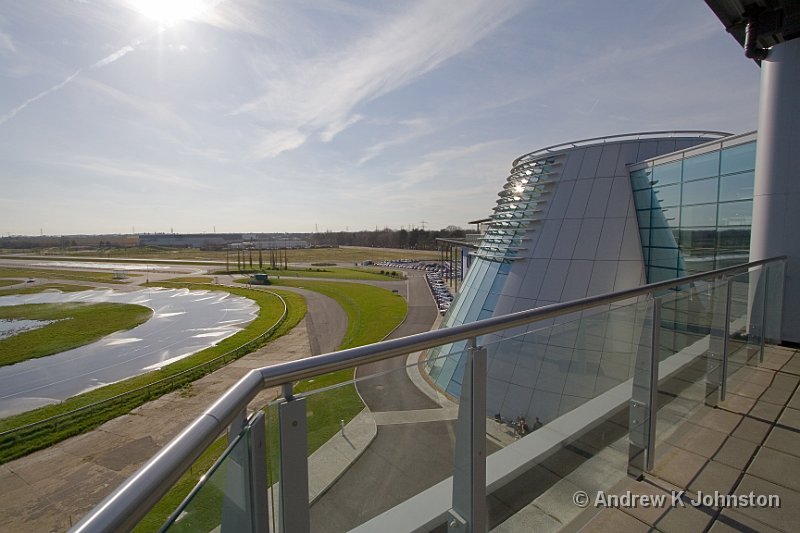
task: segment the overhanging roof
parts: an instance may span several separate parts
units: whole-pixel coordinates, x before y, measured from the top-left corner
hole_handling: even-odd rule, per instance
[[[758,19],[759,26],[757,44],[760,48],[768,48],[785,41],[800,37],[800,1],[796,0],[704,0],[709,7],[721,21],[725,28],[737,41],[740,45],[745,46],[746,25],[749,19],[754,17]]]

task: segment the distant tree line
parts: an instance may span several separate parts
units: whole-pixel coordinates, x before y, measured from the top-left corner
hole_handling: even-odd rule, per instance
[[[309,236],[309,243],[313,246],[354,246],[432,250],[438,249],[436,238],[450,238],[457,239],[465,237],[465,230],[456,226],[451,226],[438,230],[426,230],[418,228],[410,230],[403,229],[397,230],[387,228],[375,230],[349,231],[314,233]]]

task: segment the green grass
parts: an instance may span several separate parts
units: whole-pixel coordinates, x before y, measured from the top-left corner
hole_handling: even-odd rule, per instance
[[[94,304],[80,303],[60,303],[58,304],[30,304],[0,307],[0,319],[21,319],[47,321],[55,321],[45,326],[14,335],[0,341],[0,366],[8,365],[35,358],[43,357],[89,344],[116,331],[131,329],[147,321],[152,315],[152,310],[144,306],[129,304],[101,303]]]
[[[22,282],[24,280],[18,279],[19,280],[14,280],[0,279],[0,287],[4,287],[14,285]]]
[[[384,270],[369,268],[346,268],[334,267],[318,268],[317,267],[304,269],[300,268],[290,268],[287,270],[273,269],[251,270],[235,271],[231,272],[219,271],[220,274],[225,273],[258,273],[263,272],[269,275],[271,281],[279,278],[312,278],[369,281],[383,281],[400,280],[405,279],[403,273],[398,271]],[[237,282],[246,283],[246,279],[237,281]]]
[[[94,289],[97,287],[55,283],[48,283],[46,284],[28,286],[16,289],[4,289],[0,290],[0,296],[19,294],[31,294],[43,292],[49,290],[57,290],[63,292],[77,292]]]
[[[0,267],[0,277],[25,278],[35,278],[60,279],[108,283],[124,283],[114,279],[112,272],[79,271],[67,270],[58,270],[38,269],[20,268]],[[129,274],[129,276],[135,276],[140,274]]]
[[[193,277],[184,277],[172,278],[168,280],[171,283],[198,283],[203,284],[212,283],[213,279],[212,277],[204,276],[195,276]]]
[[[57,422],[43,424],[6,437],[0,437],[0,464],[7,461],[49,446],[66,438],[86,432],[113,418],[124,414],[148,401],[182,387],[237,358],[286,333],[299,323],[306,313],[305,300],[299,295],[286,291],[273,291],[286,299],[288,310],[288,317],[270,336],[244,348],[238,349],[224,361],[218,362],[212,367],[205,367],[179,376],[175,374],[212,360],[257,338],[277,321],[282,314],[283,308],[276,296],[262,291],[227,287],[224,291],[253,299],[261,308],[257,318],[241,331],[218,344],[157,370],[102,387],[70,398],[59,404],[50,405],[0,420],[0,432],[24,426],[144,387],[148,388],[93,408],[73,414]],[[158,285],[210,290],[221,290],[219,286],[163,283]]]
[[[387,290],[369,285],[353,283],[287,280],[281,279],[279,285],[303,288],[324,294],[334,299],[348,314],[348,327],[340,349],[349,348],[380,341],[402,322],[407,312],[407,304],[403,298]],[[353,385],[349,384],[307,396],[308,454],[313,453],[339,431],[341,420],[348,422],[360,412],[364,406]],[[139,524],[134,532],[157,531],[227,446],[227,436],[217,440]],[[201,492],[197,501],[187,509],[187,514],[181,521],[180,530],[210,531],[218,524],[221,515],[222,493],[212,484],[207,484]],[[278,456],[277,443],[277,417],[273,408],[265,408],[268,446],[268,469],[271,484],[277,481]],[[295,387],[296,392],[306,392],[352,380],[354,370],[348,369],[298,383]]]

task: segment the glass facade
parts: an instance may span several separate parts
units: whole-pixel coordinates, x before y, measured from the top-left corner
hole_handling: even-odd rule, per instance
[[[646,168],[630,172],[648,282],[655,282],[742,263],[748,260],[749,251],[755,160],[755,140],[738,145],[661,164],[656,161]]]

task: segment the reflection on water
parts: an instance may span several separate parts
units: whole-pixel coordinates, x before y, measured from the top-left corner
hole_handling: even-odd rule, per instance
[[[185,289],[148,289],[134,292],[117,292],[109,290],[96,290],[73,293],[43,293],[0,297],[0,306],[40,303],[107,302],[137,304],[153,308],[154,314],[149,321],[131,330],[114,333],[92,344],[43,358],[35,359],[0,368],[0,417],[24,411],[43,404],[57,402],[84,391],[124,379],[178,360],[213,345],[234,334],[258,315],[258,307],[252,300],[222,292],[192,291]],[[198,335],[198,331],[209,332],[210,336]]]
[[[52,321],[28,320],[26,319],[0,319],[0,340],[4,339],[23,332],[39,328],[54,322]]]

